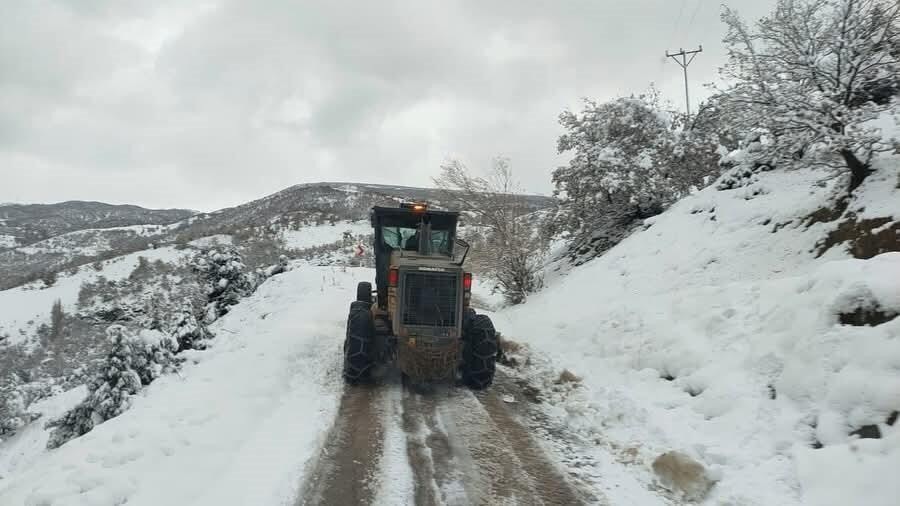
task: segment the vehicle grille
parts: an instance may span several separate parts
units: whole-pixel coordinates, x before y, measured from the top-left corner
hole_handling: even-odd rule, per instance
[[[405,275],[402,302],[402,324],[412,326],[456,327],[457,305],[457,294],[458,280],[456,275],[415,272],[410,272]]]

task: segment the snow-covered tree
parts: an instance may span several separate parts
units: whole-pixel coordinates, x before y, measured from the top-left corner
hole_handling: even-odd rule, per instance
[[[774,12],[750,27],[731,8],[725,8],[722,17],[729,30],[725,39],[729,60],[722,70],[723,77],[732,84],[719,95],[732,128],[744,135],[744,142],[758,142],[764,149],[757,149],[752,163],[760,160],[786,167],[794,165],[820,165],[850,172],[849,191],[853,192],[872,171],[871,161],[876,153],[893,148],[870,122],[891,106],[900,87],[900,4],[895,0],[778,0]]]
[[[62,336],[65,324],[65,318],[66,316],[62,307],[61,299],[56,299],[52,305],[49,332],[49,338],[54,341],[58,339]]]
[[[600,103],[587,100],[581,113],[564,111],[558,119],[566,131],[558,140],[558,152],[572,155],[568,164],[553,171],[553,180],[560,205],[556,221],[557,227],[574,234],[573,248],[580,249],[587,240],[590,250],[603,250],[622,238],[632,223],[659,213],[668,206],[694,189],[706,186],[718,172],[717,140],[708,130],[694,129],[687,118],[660,109],[655,93]]]
[[[498,157],[485,177],[474,176],[460,161],[450,161],[442,166],[440,176],[434,179],[435,185],[447,191],[441,199],[473,217],[474,221],[483,231],[473,253],[473,262],[494,281],[496,287],[509,303],[518,304],[542,286],[541,272],[546,248],[546,242],[533,222],[534,216],[513,176],[508,160]]]
[[[230,306],[237,304],[240,299],[252,293],[257,284],[257,280],[253,272],[248,272],[237,249],[228,247],[224,247],[201,251],[193,262],[194,269],[204,277],[206,284],[206,293],[208,300],[205,319],[206,323],[211,323],[228,312]]]
[[[0,440],[13,434],[19,429],[39,416],[39,415],[27,411],[28,401],[25,394],[20,387],[22,383],[15,375],[10,375],[10,377],[0,385]]]
[[[49,268],[39,276],[43,283],[43,288],[48,288],[53,286],[57,281],[58,277],[58,273],[50,268]]]
[[[106,329],[111,348],[97,375],[89,381],[87,398],[61,417],[48,423],[48,428],[53,428],[47,447],[55,448],[74,438],[90,431],[95,426],[122,413],[130,406],[132,397],[144,386],[149,384],[165,372],[177,369],[178,363],[175,357],[177,346],[174,340],[158,331],[143,330],[136,336],[120,325],[112,325]]]
[[[206,341],[211,335],[204,324],[196,318],[192,305],[189,303],[177,314],[174,325],[173,334],[178,344],[178,351],[189,349],[206,349]]]

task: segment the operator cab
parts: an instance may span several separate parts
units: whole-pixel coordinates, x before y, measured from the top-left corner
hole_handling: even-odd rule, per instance
[[[427,205],[419,203],[404,203],[398,208],[374,207],[372,219],[377,234],[381,236],[378,246],[383,250],[397,250],[425,255],[451,256],[453,243],[455,236],[458,213],[427,210]]]
[[[382,308],[387,299],[388,273],[393,252],[402,258],[432,259],[436,261],[450,262],[461,265],[468,247],[465,243],[456,239],[456,229],[459,216],[458,212],[431,210],[425,203],[401,203],[399,207],[372,207],[371,220],[375,233],[374,244],[376,267],[377,302]],[[458,242],[460,247],[454,247]]]

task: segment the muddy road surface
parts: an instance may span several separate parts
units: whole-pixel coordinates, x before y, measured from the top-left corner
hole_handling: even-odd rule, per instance
[[[297,505],[496,505],[572,505],[605,503],[577,474],[568,472],[560,457],[547,440],[547,431],[535,431],[534,424],[540,423],[540,415],[533,402],[533,394],[499,371],[494,386],[484,392],[473,392],[461,387],[422,387],[402,385],[399,379],[385,379],[377,385],[345,388],[337,416],[320,455],[308,471],[297,501]]]

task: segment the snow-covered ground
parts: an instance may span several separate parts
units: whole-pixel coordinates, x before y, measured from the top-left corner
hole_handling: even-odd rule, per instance
[[[2,441],[0,448],[0,487],[6,485],[9,478],[16,470],[29,468],[35,461],[40,459],[46,451],[46,446],[49,432],[44,429],[44,422],[62,415],[80,402],[87,394],[87,386],[83,385],[36,402],[29,406],[28,412],[37,413],[44,415],[35,423],[31,423],[22,429],[10,439]]]
[[[613,491],[626,481],[652,488],[651,461],[662,453],[676,449],[703,463],[717,482],[705,503],[751,505],[895,505],[900,497],[900,482],[892,477],[900,465],[900,424],[886,425],[890,412],[900,409],[900,317],[878,326],[841,326],[837,316],[861,301],[876,301],[886,310],[900,311],[900,253],[887,253],[868,260],[852,259],[838,247],[816,258],[816,245],[835,223],[802,224],[803,218],[825,206],[839,181],[822,179],[821,173],[802,171],[765,173],[749,187],[726,191],[709,188],[683,200],[596,261],[548,276],[547,287],[523,305],[498,311],[492,317],[505,338],[528,345],[536,364],[520,373],[540,384],[548,369],[568,369],[581,378],[578,388],[545,395],[547,415],[593,444],[607,498],[624,498]],[[59,448],[48,452],[41,419],[0,446],[0,504],[282,504],[292,501],[334,418],[341,389],[340,356],[347,307],[358,281],[375,277],[370,269],[319,267],[303,260],[286,273],[271,278],[213,326],[217,336],[211,350],[192,353],[181,373],[160,378],[139,394],[132,409]],[[18,288],[0,292],[0,333],[45,322],[54,299],[73,306],[82,281],[99,274],[84,266],[76,276],[62,275],[52,289]],[[856,192],[861,217],[900,216],[900,190],[896,171],[881,170]],[[288,247],[300,249],[339,241],[348,229],[353,235],[371,233],[367,222],[311,227],[283,234]],[[127,277],[140,256],[174,261],[184,252],[162,247],[106,262],[101,274],[112,279]],[[51,416],[76,403],[83,390],[60,395],[32,408]],[[499,308],[499,298],[478,278],[475,295],[488,307]],[[868,424],[878,425],[883,438],[860,440],[849,432]],[[399,435],[388,433],[388,454],[403,461]]]
[[[372,233],[371,225],[368,221],[362,220],[354,222],[339,222],[334,225],[327,224],[305,227],[295,230],[286,230],[282,232],[282,237],[287,247],[299,250],[332,243],[339,241],[344,237],[344,233],[348,232],[354,236],[363,235]]]
[[[711,187],[681,202],[597,260],[571,271],[524,304],[497,314],[497,324],[512,339],[530,345],[535,352],[582,377],[585,388],[568,400],[562,415],[572,429],[609,443],[610,448],[637,448],[638,472],[649,473],[649,463],[669,449],[685,452],[705,464],[719,481],[707,501],[712,504],[895,505],[900,501],[900,481],[891,477],[900,464],[900,424],[885,425],[890,413],[900,408],[900,318],[876,327],[840,326],[837,314],[861,298],[877,300],[883,308],[900,311],[900,253],[886,253],[869,260],[850,259],[837,248],[816,259],[812,249],[832,224],[800,225],[801,218],[823,206],[835,181],[816,184],[819,173],[799,171],[765,174],[753,187],[721,192]],[[895,188],[896,170],[866,183],[859,195],[876,195],[881,216],[900,216],[900,189]],[[848,433],[866,424],[879,424],[884,438],[860,440]]]
[[[295,498],[305,466],[315,454],[334,415],[341,388],[340,360],[347,303],[354,297],[357,281],[374,277],[370,269],[315,268],[306,266],[272,278],[212,327],[218,335],[213,349],[193,354],[180,374],[162,377],[140,393],[130,410],[54,451],[13,459],[1,458],[0,504],[127,504],[132,505],[189,504],[282,504]],[[11,448],[39,448],[47,433],[31,428],[8,441]],[[18,444],[19,438],[30,438],[31,444]]]

